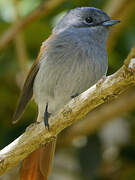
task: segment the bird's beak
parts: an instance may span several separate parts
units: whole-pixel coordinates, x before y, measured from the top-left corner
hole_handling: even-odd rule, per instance
[[[104,22],[103,21],[102,26],[106,26],[107,27],[115,25],[115,24],[120,23],[120,20],[109,20]]]

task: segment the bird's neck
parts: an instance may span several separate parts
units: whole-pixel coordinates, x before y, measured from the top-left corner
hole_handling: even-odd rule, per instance
[[[103,45],[103,44],[106,45],[107,40],[109,32],[109,29],[108,28],[100,27],[96,28],[94,27],[90,29],[89,28],[88,34],[90,38],[94,40],[94,41]]]
[[[105,46],[106,48],[107,37],[108,39],[109,30],[108,28],[100,27],[96,28],[98,27],[93,27],[89,28],[70,28],[66,30],[69,31],[75,36],[75,37],[80,39],[80,41],[89,43],[93,43],[98,45]]]

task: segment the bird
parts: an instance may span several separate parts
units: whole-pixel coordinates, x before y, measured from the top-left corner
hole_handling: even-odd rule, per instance
[[[79,7],[69,11],[56,25],[53,29],[52,33],[48,39],[42,43],[41,49],[37,58],[34,62],[28,75],[24,83],[16,110],[14,116],[14,122],[17,122],[19,120],[31,98],[34,97],[35,102],[38,106],[38,113],[37,122],[44,121],[46,127],[49,131],[49,117],[55,114],[67,103],[73,98],[77,96],[89,88],[93,85],[104,76],[106,75],[108,67],[108,59],[106,50],[106,46],[110,27],[120,22],[119,20],[111,20],[108,14],[102,10],[92,7]],[[21,180],[31,180],[29,179],[38,180],[47,180],[50,174],[55,147],[55,142],[53,141],[48,144],[40,148],[27,157],[24,161],[22,167]]]

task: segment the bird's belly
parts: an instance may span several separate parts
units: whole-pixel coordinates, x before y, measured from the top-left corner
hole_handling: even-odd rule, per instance
[[[73,64],[70,68],[64,65],[64,67],[56,67],[54,68],[44,67],[44,70],[39,70],[34,83],[34,98],[40,109],[45,109],[46,103],[48,103],[48,110],[50,113],[54,113],[60,110],[71,98],[71,96],[74,96],[75,94],[79,94],[83,92],[96,83],[96,81],[100,79],[106,72],[106,68],[104,67],[102,63],[96,66],[96,69],[95,66],[91,64],[93,63],[88,64],[84,63],[84,65],[77,64]]]

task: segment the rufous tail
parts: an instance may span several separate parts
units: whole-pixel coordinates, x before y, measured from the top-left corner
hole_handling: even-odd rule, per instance
[[[20,176],[20,180],[48,180],[48,178],[50,174],[52,166],[52,163],[54,155],[55,150],[56,140],[54,140],[50,142],[43,147],[41,147],[33,152],[28,157],[24,159],[21,170]]]

